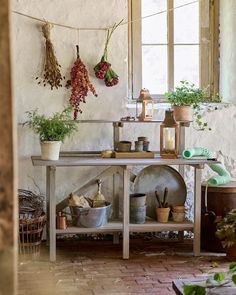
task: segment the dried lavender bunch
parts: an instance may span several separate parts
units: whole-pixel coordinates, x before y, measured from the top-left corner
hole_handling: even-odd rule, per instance
[[[39,81],[38,84],[43,84],[44,88],[48,83],[50,86],[52,91],[54,87],[57,89],[62,86],[61,81],[66,78],[62,76],[60,70],[61,66],[58,62],[57,58],[56,57],[53,45],[50,38],[50,33],[52,26],[51,24],[47,22],[42,27],[43,36],[44,36],[46,40],[45,47],[45,63],[43,71],[43,81]],[[36,80],[40,78],[36,77]]]

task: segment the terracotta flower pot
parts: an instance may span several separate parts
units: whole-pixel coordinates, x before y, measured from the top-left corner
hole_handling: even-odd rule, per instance
[[[185,206],[181,205],[176,205],[172,207],[172,212],[181,213],[185,213]]]
[[[167,223],[168,221],[170,210],[169,206],[168,208],[156,208],[157,220],[159,222],[163,223]]]
[[[185,218],[185,213],[179,212],[172,212],[173,221],[176,222],[184,222]]]
[[[172,108],[174,111],[174,116],[176,121],[192,121],[193,119],[193,114],[192,107],[187,105],[180,106],[174,105],[173,104]]]

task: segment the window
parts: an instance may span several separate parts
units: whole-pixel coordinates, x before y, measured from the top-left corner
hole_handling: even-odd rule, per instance
[[[131,20],[129,30],[130,36],[130,97],[137,98],[142,87],[148,88],[155,98],[161,98],[165,92],[173,89],[178,85],[181,80],[186,80],[200,87],[209,87],[209,96],[214,93],[218,92],[218,67],[219,60],[218,51],[218,31],[219,27],[218,20],[218,0],[202,0],[198,1],[190,0],[130,0],[129,5],[129,16]]]

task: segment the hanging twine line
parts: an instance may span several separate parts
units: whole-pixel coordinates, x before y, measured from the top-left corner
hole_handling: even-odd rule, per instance
[[[155,13],[145,16],[141,18],[128,21],[122,23],[121,22],[119,26],[125,25],[131,23],[137,22],[157,15],[165,13],[169,11],[173,11],[180,8],[191,5],[191,4],[198,3],[203,0],[196,0],[191,2],[177,6],[176,7],[165,10],[159,11]],[[62,24],[48,21],[52,25],[66,28],[76,30],[95,31],[106,31],[110,29],[112,29],[112,27],[102,28],[81,28]],[[13,13],[41,22],[45,23],[46,22],[45,19],[38,18],[18,11],[12,10]]]

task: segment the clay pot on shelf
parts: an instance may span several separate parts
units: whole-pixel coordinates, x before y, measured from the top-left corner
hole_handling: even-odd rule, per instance
[[[174,111],[174,116],[176,121],[192,121],[193,119],[193,114],[192,107],[187,105],[183,105],[179,106],[177,105],[173,105],[172,108]]]
[[[118,141],[117,148],[118,152],[129,152],[131,151],[131,147],[132,143],[129,141],[120,141],[119,143]]]
[[[175,205],[173,206],[172,207],[172,212],[181,213],[185,213],[185,206],[183,205]]]
[[[168,207],[166,208],[156,208],[157,220],[159,222],[163,223],[167,223],[169,218],[170,208]]]
[[[184,222],[185,218],[185,213],[177,212],[172,212],[173,221],[176,222]]]
[[[173,221],[176,222],[184,222],[185,218],[185,207],[182,205],[175,205],[177,206],[173,206],[172,209],[172,213]]]

